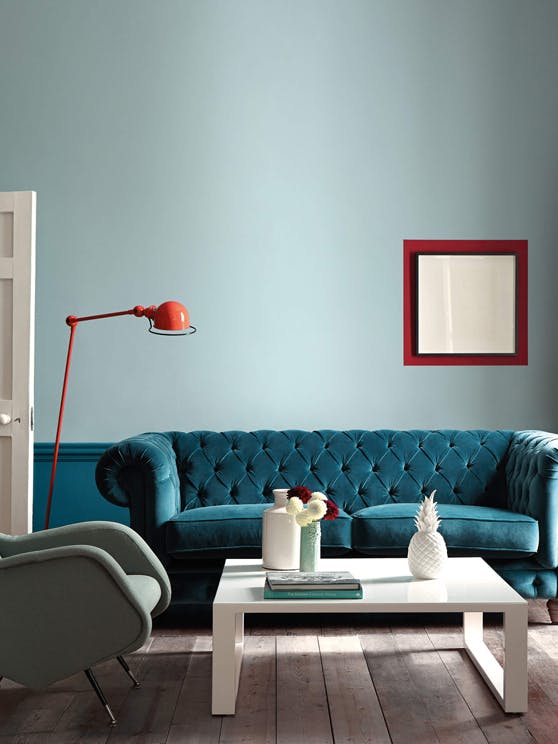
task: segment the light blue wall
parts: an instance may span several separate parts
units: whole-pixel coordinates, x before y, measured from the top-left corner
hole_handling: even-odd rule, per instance
[[[558,2],[495,0],[0,0],[0,190],[33,189],[38,192],[37,277],[36,441],[53,440],[67,338],[64,318],[178,299],[185,301],[200,332],[189,339],[163,339],[145,333],[144,321],[128,318],[85,324],[78,331],[63,437],[68,442],[109,441],[150,429],[413,427],[558,428],[557,349],[554,315],[558,269]],[[528,238],[530,364],[526,367],[404,367],[402,360],[402,242],[404,238]]]

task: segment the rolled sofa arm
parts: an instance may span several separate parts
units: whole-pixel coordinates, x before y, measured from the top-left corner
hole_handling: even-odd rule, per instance
[[[508,507],[514,511],[530,516],[538,521],[539,531],[539,546],[535,559],[545,568],[558,568],[558,435],[537,430],[515,431],[511,441],[506,464],[506,477],[508,496]]]
[[[145,539],[159,557],[163,558],[166,554],[163,525],[181,509],[180,484],[177,470],[176,455],[172,446],[172,433],[147,433],[120,441],[105,451],[96,465],[96,482],[101,495],[113,504],[129,507],[131,527]]]

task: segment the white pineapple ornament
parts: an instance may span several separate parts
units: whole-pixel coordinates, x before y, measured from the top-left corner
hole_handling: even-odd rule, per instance
[[[440,523],[434,498],[436,491],[434,490],[429,497],[425,497],[421,505],[415,520],[417,531],[411,539],[408,550],[408,565],[413,576],[419,579],[431,579],[438,578],[443,571],[447,558],[447,548],[444,540],[438,529]]]

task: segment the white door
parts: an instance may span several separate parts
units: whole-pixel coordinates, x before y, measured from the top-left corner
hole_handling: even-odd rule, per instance
[[[0,532],[15,534],[29,533],[32,528],[33,417],[34,310],[35,270],[35,230],[36,192],[0,192]]]

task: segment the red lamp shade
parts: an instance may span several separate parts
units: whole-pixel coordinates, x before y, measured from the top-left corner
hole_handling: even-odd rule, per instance
[[[191,329],[188,310],[181,303],[174,301],[169,301],[161,304],[154,313],[153,324],[155,331],[172,332],[185,332]]]
[[[134,310],[134,314],[138,316],[144,316],[148,318],[150,325],[149,332],[161,335],[189,335],[196,332],[196,328],[190,324],[189,313],[184,305],[176,301],[167,301],[157,307],[153,305],[147,308],[137,306]]]

